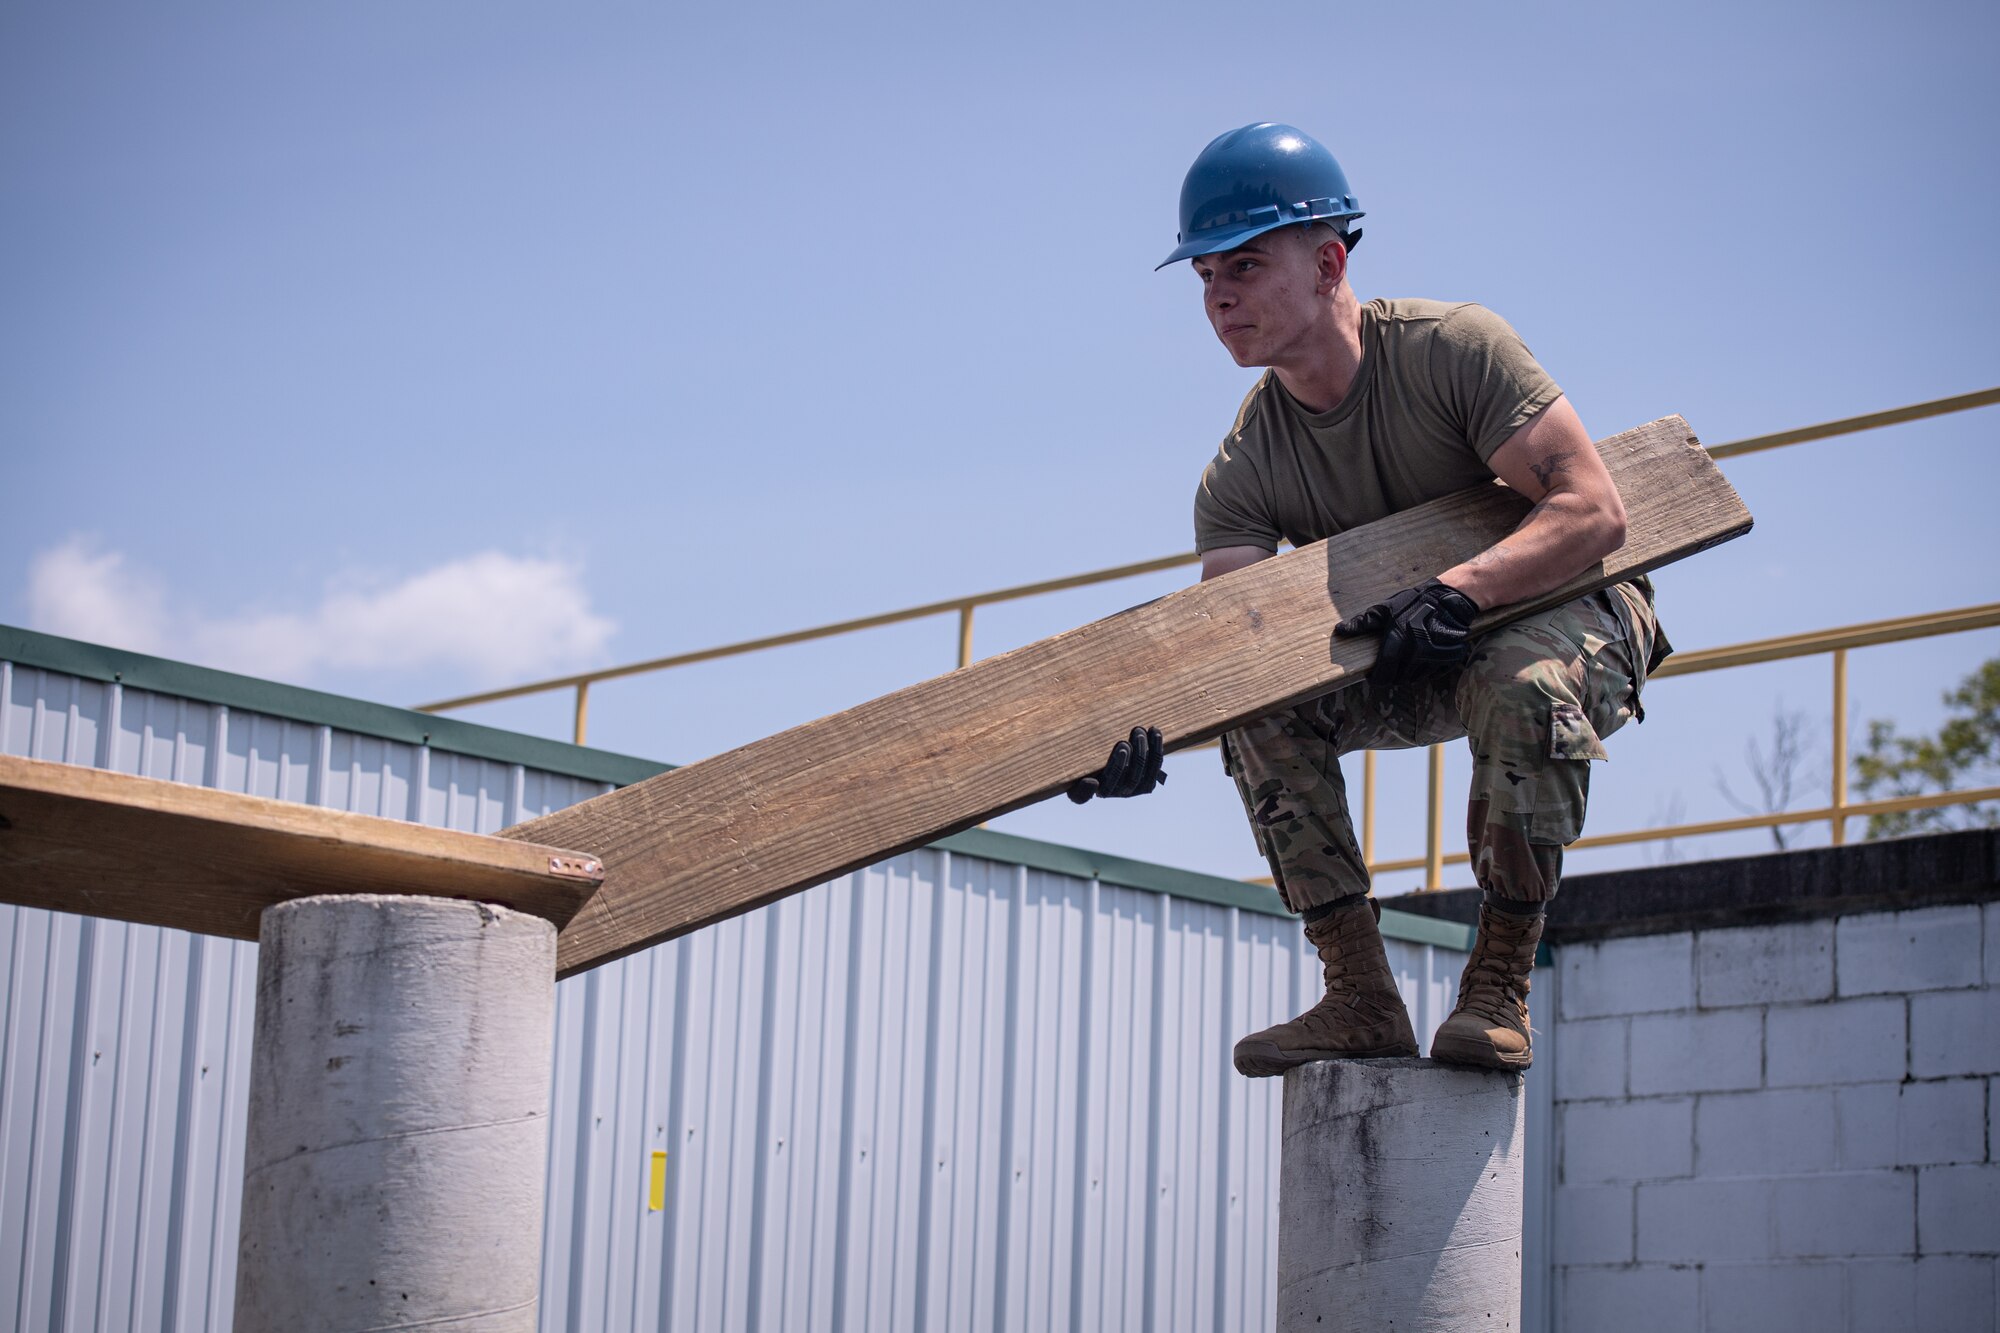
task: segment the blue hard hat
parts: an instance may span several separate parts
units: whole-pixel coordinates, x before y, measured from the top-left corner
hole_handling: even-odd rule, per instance
[[[1181,191],[1179,245],[1156,269],[1191,257],[1228,251],[1258,235],[1283,226],[1318,221],[1338,221],[1365,216],[1357,206],[1340,165],[1325,146],[1292,126],[1264,121],[1230,131],[1209,142],[1188,171]]]

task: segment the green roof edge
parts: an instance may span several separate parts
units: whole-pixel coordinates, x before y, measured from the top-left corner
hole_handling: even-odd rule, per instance
[[[138,653],[0,624],[0,661],[143,689],[463,755],[617,785],[630,785],[671,769],[673,765]],[[930,845],[939,849],[1272,916],[1291,916],[1271,887],[977,827],[941,839]],[[1381,924],[1383,935],[1406,942],[1469,951],[1473,932],[1469,926],[1384,908]]]
[[[984,828],[975,828],[945,837],[930,846],[956,853],[1099,881],[1111,885],[1166,893],[1172,896],[1271,915],[1290,916],[1273,887],[1082,849]]]
[[[930,845],[941,850],[1086,878],[1094,878],[1103,883],[1164,893],[1171,896],[1275,916],[1292,916],[1273,887],[1043,841],[989,829],[975,828],[945,837]],[[1468,953],[1475,931],[1464,924],[1403,912],[1385,905],[1381,918],[1382,935],[1408,943],[1434,945]]]

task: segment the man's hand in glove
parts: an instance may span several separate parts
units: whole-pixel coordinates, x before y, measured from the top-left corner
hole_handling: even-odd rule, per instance
[[[1068,799],[1080,805],[1095,797],[1128,797],[1147,794],[1166,782],[1167,774],[1163,771],[1164,747],[1161,732],[1156,728],[1134,727],[1128,740],[1121,740],[1113,746],[1108,763],[1099,773],[1078,779],[1067,788]]]
[[[1469,655],[1470,627],[1481,610],[1469,597],[1434,578],[1421,585],[1403,591],[1336,625],[1335,635],[1350,636],[1379,633],[1382,637],[1379,653],[1367,679],[1372,687],[1386,689],[1463,663]]]

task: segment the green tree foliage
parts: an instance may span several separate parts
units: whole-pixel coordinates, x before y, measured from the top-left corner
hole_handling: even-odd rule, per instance
[[[1898,734],[1892,721],[1871,720],[1863,752],[1854,760],[1859,791],[1863,800],[1884,799],[1992,785],[2000,778],[2000,657],[1987,661],[1944,697],[1949,716],[1935,736],[1908,737]],[[2000,826],[2000,804],[1990,802],[1971,806],[1952,806],[1869,817],[1868,834],[1871,838],[1960,828]]]

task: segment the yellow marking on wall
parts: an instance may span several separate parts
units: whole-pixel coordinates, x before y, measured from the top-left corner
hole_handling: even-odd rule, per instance
[[[649,1211],[661,1211],[664,1207],[666,1196],[666,1171],[668,1154],[664,1149],[651,1152],[650,1164]]]

